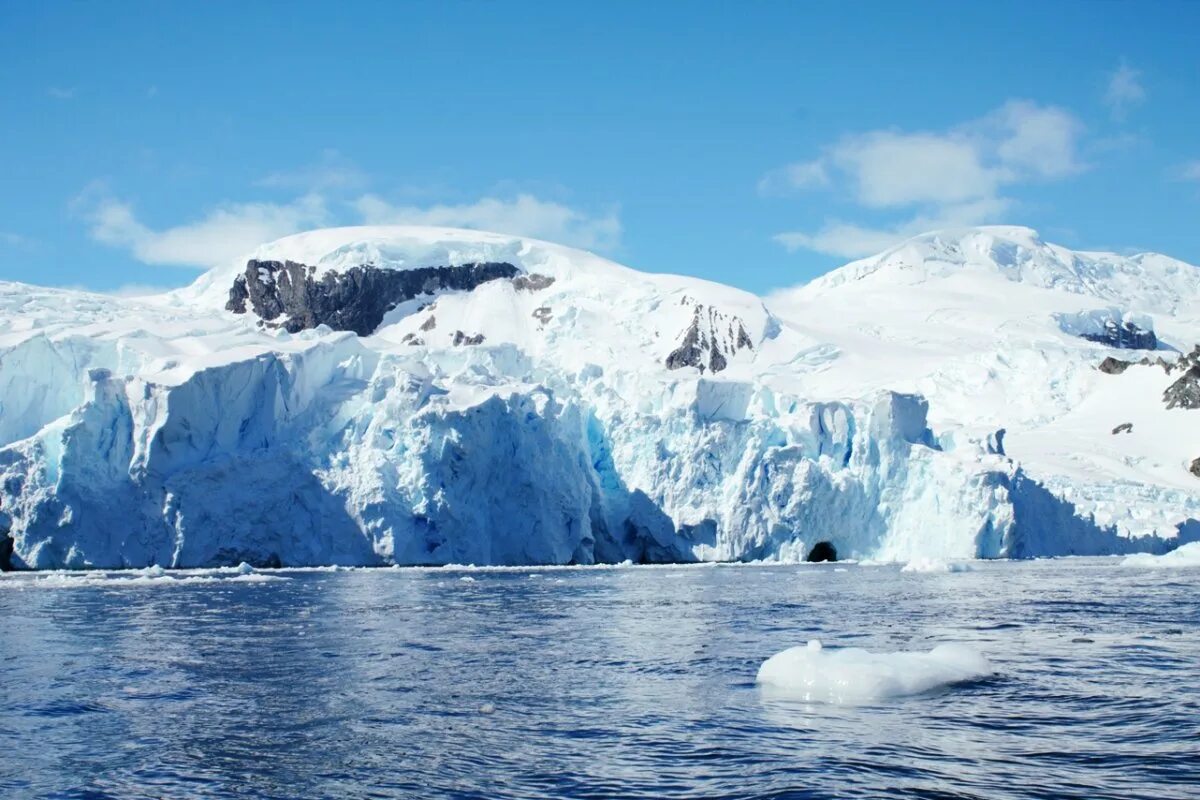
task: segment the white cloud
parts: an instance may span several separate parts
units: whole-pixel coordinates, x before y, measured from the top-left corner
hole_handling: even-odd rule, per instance
[[[884,208],[924,203],[958,202],[992,194],[1002,178],[997,169],[984,165],[979,146],[959,134],[904,134],[884,131],[845,139],[832,149],[832,162],[855,183],[857,199],[862,205],[873,208]]]
[[[67,88],[61,87],[51,87],[47,89],[47,94],[51,97],[58,100],[71,100],[76,96],[77,90],[72,87]]]
[[[115,288],[101,291],[98,293],[123,298],[134,298],[160,294],[171,290],[178,287],[152,284],[131,283],[122,285]]]
[[[555,202],[541,200],[531,194],[519,194],[510,200],[487,197],[471,203],[452,205],[435,205],[426,207],[393,205],[375,195],[364,195],[354,203],[365,224],[407,224],[470,228],[531,237],[587,249],[610,250],[618,245],[621,233],[621,225],[615,209],[601,215],[591,215]]]
[[[828,223],[816,233],[788,232],[775,235],[773,239],[791,252],[799,250],[810,250],[849,259],[858,258],[884,250],[896,242],[899,235],[894,231],[875,229],[848,223],[834,221]]]
[[[958,227],[964,227],[997,222],[1008,207],[1010,202],[1002,198],[991,198],[944,206],[935,215],[920,215],[891,226],[879,227],[868,227],[831,219],[815,233],[787,232],[776,235],[772,238],[790,252],[809,250],[842,258],[860,258],[880,252],[904,240],[925,232]]]
[[[1055,179],[1078,173],[1085,168],[1078,160],[1076,149],[1083,130],[1082,124],[1073,116],[1060,108],[1039,106],[1027,101],[1011,101],[987,118],[985,124],[990,123],[1000,134],[996,142],[996,156],[1003,166],[1017,172],[1009,178],[1014,181],[1027,177]]]
[[[791,189],[800,189],[827,185],[829,180],[825,164],[820,160],[805,162],[799,162],[785,166],[769,172],[760,179],[758,186],[759,192],[763,194],[771,194],[778,193]]]
[[[227,203],[211,210],[196,220],[162,228],[153,228],[141,220],[130,203],[112,196],[102,183],[86,188],[72,203],[72,210],[87,222],[91,238],[103,244],[128,249],[136,259],[146,264],[206,267],[228,264],[263,243],[304,230],[336,224],[404,224],[470,228],[534,237],[584,248],[603,250],[618,246],[622,227],[615,210],[595,216],[526,193],[509,200],[488,197],[466,204],[421,206],[392,204],[375,195],[365,194],[350,202],[334,205],[352,213],[333,214],[324,195],[313,191],[287,203]]]
[[[0,245],[16,248],[24,248],[31,245],[31,241],[26,237],[10,231],[4,231],[0,230]]]
[[[347,190],[361,189],[368,184],[367,175],[352,162],[335,150],[325,150],[318,162],[297,169],[272,173],[256,181],[256,186],[306,191]]]
[[[908,132],[886,129],[842,137],[813,162],[805,162],[805,174],[822,174],[823,181],[793,181],[791,188],[828,188],[851,196],[860,208],[901,215],[884,226],[866,226],[840,219],[827,220],[817,231],[793,231],[776,235],[775,240],[791,250],[807,249],[842,257],[855,257],[873,253],[909,236],[940,228],[999,222],[1012,203],[1005,190],[1023,183],[1061,179],[1086,169],[1077,156],[1083,127],[1073,115],[1063,109],[1015,99],[982,117],[942,131]]]
[[[107,245],[129,249],[136,259],[146,264],[206,267],[230,263],[262,243],[309,228],[326,224],[329,216],[323,199],[317,195],[307,195],[287,204],[257,203],[227,204],[214,209],[197,221],[156,230],[149,227],[138,219],[131,205],[107,195],[100,189],[92,188],[77,198],[74,206],[89,223],[91,238]]]
[[[1143,102],[1146,96],[1145,90],[1141,83],[1141,72],[1132,68],[1123,60],[1117,69],[1110,74],[1103,99],[1114,119],[1123,120],[1126,116],[1129,109]]]
[[[1196,159],[1185,163],[1178,168],[1177,177],[1179,180],[1190,181],[1200,181],[1200,159]]]

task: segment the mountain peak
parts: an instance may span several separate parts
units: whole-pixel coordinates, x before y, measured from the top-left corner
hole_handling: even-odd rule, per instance
[[[1019,226],[981,226],[940,230],[915,236],[877,255],[855,261],[812,281],[798,290],[801,296],[810,297],[841,289],[882,290],[893,291],[901,287],[930,284],[950,279],[974,278],[982,285],[997,279],[1033,287],[1096,297],[1106,301],[1132,305],[1142,310],[1175,313],[1181,296],[1193,296],[1200,291],[1200,270],[1186,263],[1154,254],[1125,256],[1113,253],[1078,251],[1044,241],[1036,230]]]

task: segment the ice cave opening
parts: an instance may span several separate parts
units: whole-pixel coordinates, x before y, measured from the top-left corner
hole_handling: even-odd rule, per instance
[[[806,562],[837,562],[837,552],[835,547],[828,541],[821,541],[816,543],[806,556]]]

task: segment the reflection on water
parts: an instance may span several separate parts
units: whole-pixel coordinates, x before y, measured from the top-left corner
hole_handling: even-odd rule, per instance
[[[1120,570],[1111,559],[995,564],[958,574],[902,574],[896,567],[690,567],[471,572],[427,570],[281,571],[286,580],[250,582],[228,575],[177,584],[102,579],[31,586],[31,576],[0,577],[0,797],[612,797],[879,797],[1186,797],[1200,783],[1200,572]],[[764,658],[808,639],[875,650],[925,650],[942,641],[965,641],[987,654],[1000,674],[991,680],[869,707],[814,706],[762,694],[752,682]]]

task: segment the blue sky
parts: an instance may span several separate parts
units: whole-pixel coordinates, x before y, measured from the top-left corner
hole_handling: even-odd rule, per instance
[[[450,2],[435,3],[0,3],[0,279],[118,291],[140,286],[178,286],[258,241],[321,225],[403,221],[491,228],[576,244],[642,269],[693,274],[761,292],[797,283],[923,229],[968,224],[1022,224],[1038,228],[1046,239],[1079,248],[1161,251],[1200,264],[1200,3],[650,3]]]

